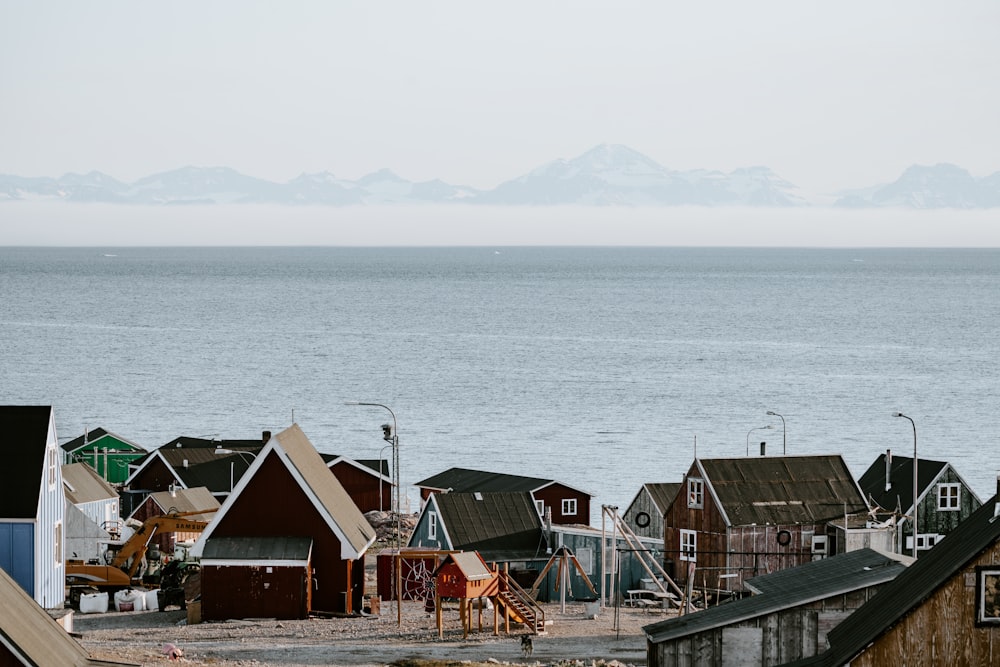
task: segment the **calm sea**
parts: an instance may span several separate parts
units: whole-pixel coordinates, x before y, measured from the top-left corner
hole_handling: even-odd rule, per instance
[[[153,449],[179,435],[245,439],[298,422],[319,450],[363,459],[380,456],[385,409],[343,405],[352,400],[385,403],[396,412],[401,446],[401,479],[407,485],[454,465],[556,479],[596,494],[598,504],[626,506],[644,481],[677,481],[695,457],[757,456],[763,440],[769,454],[801,454],[841,453],[857,476],[886,448],[909,457],[915,444],[909,421],[890,416],[897,409],[915,419],[920,457],[951,461],[984,500],[994,493],[1000,462],[1000,250],[863,250],[564,248],[156,248],[82,249],[0,248],[0,344],[2,348],[0,403],[52,404],[61,440],[100,426]]]

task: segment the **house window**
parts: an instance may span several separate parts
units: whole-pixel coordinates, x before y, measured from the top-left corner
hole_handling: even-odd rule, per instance
[[[577,499],[562,499],[562,515],[567,516],[577,515]]]
[[[995,626],[1000,625],[1000,570],[993,566],[978,566],[976,570],[976,625],[988,625]]]
[[[938,534],[917,534],[917,550],[929,550],[944,537],[944,535]],[[913,544],[913,536],[907,536],[906,541],[906,549],[912,552]]]
[[[576,559],[580,566],[586,574],[590,575],[594,574],[594,550],[591,548],[578,548],[575,553]]]
[[[704,496],[704,483],[702,479],[690,478],[688,481],[688,508],[703,508]]]
[[[428,538],[432,540],[437,540],[437,514],[434,512],[428,512]]]
[[[961,485],[958,483],[943,483],[938,485],[937,490],[938,503],[936,508],[940,511],[958,511],[960,508],[960,495]]]
[[[54,447],[50,447],[48,451],[48,483],[50,488],[56,484],[57,460],[57,453]]]
[[[539,516],[544,518],[545,511],[544,502],[543,500],[535,500],[536,511],[538,512]]]
[[[696,531],[680,529],[680,554],[679,559],[683,561],[695,561],[697,553],[697,535]]]

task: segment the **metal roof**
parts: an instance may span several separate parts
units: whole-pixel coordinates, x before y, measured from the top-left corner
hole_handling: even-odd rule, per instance
[[[1000,496],[994,496],[929,550],[875,596],[831,631],[827,637],[830,648],[819,656],[794,663],[800,665],[841,665],[847,663],[927,599],[939,588],[1000,539],[1000,519],[996,515],[996,505]]]
[[[19,663],[17,656],[23,656],[36,665],[57,665],[61,667],[96,667],[102,665],[128,665],[133,664],[91,659],[86,650],[78,643],[4,571],[0,569],[0,637],[0,644],[11,644],[14,648],[15,662]]]
[[[872,464],[859,480],[859,484],[866,498],[870,498],[881,508],[888,511],[898,508],[904,514],[912,512],[913,502],[913,458],[891,455],[890,472],[890,488],[886,490],[886,454],[882,454]],[[921,497],[948,465],[946,462],[918,459],[917,471],[918,492]]]
[[[81,463],[62,465],[62,477],[66,499],[72,504],[77,505],[93,502],[114,499],[118,499],[118,492],[92,468],[87,464]]]
[[[647,638],[653,642],[664,642],[720,627],[747,621],[754,618],[891,581],[905,569],[905,565],[893,557],[870,549],[861,549],[749,580],[763,590],[761,594],[684,615],[644,627]]]
[[[720,459],[701,459],[695,460],[732,526],[759,524],[787,525],[815,523],[852,513],[866,511],[868,507],[857,483],[840,455],[818,455]]]
[[[482,492],[470,493],[451,492],[434,494],[431,499],[439,513],[450,540],[450,548],[458,550],[477,550],[488,560],[508,559],[515,557],[532,557],[545,551],[546,545],[539,516],[529,493]]]
[[[679,483],[647,483],[643,485],[659,511],[664,514],[666,513],[683,484]]]
[[[214,537],[207,540],[201,560],[267,561],[265,560],[306,561],[310,558],[313,541],[310,537],[265,537],[256,536],[252,537]]]
[[[454,467],[416,483],[417,487],[442,490],[449,490],[455,492],[471,492],[475,491],[492,492],[530,492],[551,484],[553,480],[500,473],[474,470]]]
[[[491,579],[493,574],[479,553],[475,551],[465,551],[446,555],[441,563],[435,570],[435,575],[447,562],[454,562],[462,573],[466,580],[471,581]]]
[[[51,406],[0,406],[0,422],[4,427],[4,438],[0,446],[5,469],[4,482],[4,492],[0,497],[0,517],[16,519],[34,519],[37,514],[42,482],[45,472],[47,443],[52,411]]]
[[[144,447],[128,439],[102,428],[97,428],[89,431],[63,444],[61,448],[68,452],[72,452],[85,446],[93,443],[105,437],[110,437],[141,452],[147,451]]]
[[[203,486],[178,490],[171,491],[162,491],[151,493],[149,497],[165,513],[181,513],[220,508],[220,503],[212,494],[209,489]],[[190,515],[188,519],[200,521],[212,521],[217,514],[209,513],[198,515]]]

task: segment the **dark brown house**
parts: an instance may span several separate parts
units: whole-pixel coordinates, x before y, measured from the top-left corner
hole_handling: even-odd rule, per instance
[[[220,505],[217,499],[204,487],[197,487],[190,489],[181,489],[151,493],[132,514],[130,518],[141,523],[151,518],[171,514],[195,512],[206,510],[218,510]],[[197,541],[201,533],[161,533],[153,536],[150,542],[151,545],[155,544],[164,555],[172,556],[177,542]],[[214,511],[199,515],[191,515],[186,518],[196,521],[211,522],[215,516]]]
[[[622,516],[623,521],[637,536],[663,539],[664,518],[666,513],[681,487],[681,483],[645,483],[640,489]]]
[[[251,542],[273,542],[278,538],[308,538],[311,544],[308,556],[311,590],[310,611],[333,613],[353,613],[361,610],[364,585],[364,555],[375,539],[374,531],[299,427],[295,424],[269,440],[193,549],[193,555],[200,556],[212,552],[206,545],[216,538],[247,538]],[[274,563],[220,557],[216,563],[202,564],[202,614],[205,619],[241,618],[248,616],[240,600],[229,594],[233,590],[249,590],[260,599],[278,583],[261,577]],[[288,558],[297,570],[302,563],[302,552]],[[269,616],[258,609],[253,615]],[[274,554],[269,550],[267,558],[273,559]]]
[[[321,454],[326,464],[362,512],[379,511],[388,511],[391,507],[391,502],[393,485],[389,475],[388,461],[384,460],[356,460],[340,455]]]
[[[576,524],[589,525],[592,495],[554,480],[458,468],[452,468],[417,483],[422,501],[426,501],[432,493],[451,492],[471,493],[478,492],[530,492],[539,516],[543,518],[550,512],[552,524]]]
[[[863,495],[840,455],[717,459],[695,459],[666,515],[664,524],[664,550],[666,558],[673,562],[677,581],[687,581],[689,572],[694,571],[699,586],[739,592],[745,578],[796,566],[817,558],[833,555],[836,535],[827,524],[831,519],[867,511]]]

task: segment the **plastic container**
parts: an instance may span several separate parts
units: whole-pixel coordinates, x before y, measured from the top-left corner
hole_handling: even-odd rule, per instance
[[[106,613],[109,608],[109,596],[107,592],[98,592],[100,593],[84,594],[80,595],[79,609],[80,613]]]
[[[132,589],[125,589],[115,593],[114,598],[115,610],[120,612],[131,611],[143,611],[145,608],[145,591],[139,591]]]
[[[158,590],[150,590],[145,593],[144,607],[148,611],[155,611],[159,609],[158,598]]]

